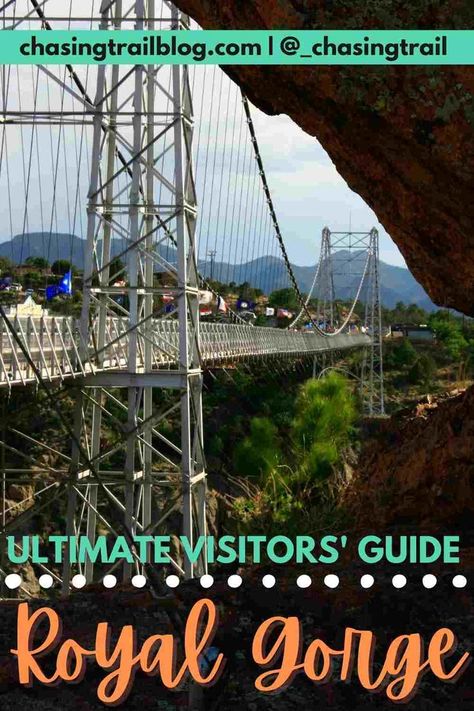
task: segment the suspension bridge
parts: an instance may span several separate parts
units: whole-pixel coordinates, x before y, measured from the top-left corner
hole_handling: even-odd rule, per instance
[[[377,230],[339,233],[324,229],[313,284],[303,294],[289,259],[266,174],[248,99],[219,67],[149,65],[1,67],[0,186],[4,199],[3,224],[7,225],[20,263],[33,254],[66,259],[82,268],[80,315],[28,315],[2,306],[0,324],[0,390],[32,385],[43,391],[65,427],[61,450],[27,432],[12,431],[3,423],[1,476],[3,483],[2,533],[18,537],[32,518],[62,496],[65,502],[65,536],[86,536],[93,546],[100,531],[130,536],[156,533],[179,511],[181,531],[190,541],[206,534],[206,470],[204,446],[203,372],[251,362],[271,371],[273,362],[289,363],[309,358],[336,359],[345,351],[360,349],[363,355],[359,380],[366,413],[375,416],[384,412],[378,241]],[[169,1],[93,0],[75,2],[19,0],[2,4],[2,30],[40,29],[189,30],[193,24]],[[99,574],[91,561],[77,565],[68,559],[54,578],[68,593],[74,571],[90,582]],[[291,315],[285,308],[286,329],[264,295],[290,288],[298,306]],[[187,578],[205,571],[204,556],[194,565],[170,557],[170,565]],[[65,421],[57,394],[64,386],[75,398],[74,422]],[[257,298],[247,293],[260,295],[258,326],[248,322],[239,303]],[[8,497],[9,486],[35,484],[23,501],[12,503]],[[342,313],[334,290],[336,279],[344,281],[348,308]],[[125,578],[143,569],[137,560],[122,567]],[[355,304],[364,303],[365,314],[354,328]],[[177,481],[180,494],[174,501],[166,494]],[[52,454],[55,463],[46,465],[37,452]],[[2,572],[9,565],[2,555]],[[179,434],[170,432],[170,420]]]

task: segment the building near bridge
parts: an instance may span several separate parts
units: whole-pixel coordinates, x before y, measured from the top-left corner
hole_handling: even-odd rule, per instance
[[[29,274],[35,273],[43,277],[47,277],[52,276],[51,266],[44,268],[38,267],[33,264],[24,263],[15,266],[14,271],[15,275],[20,278],[24,277]]]
[[[28,296],[24,302],[10,306],[9,310],[7,313],[7,317],[11,318],[20,317],[35,317],[40,318],[48,315],[48,310],[44,309],[41,305],[36,303],[32,297],[33,296]]]
[[[407,338],[411,341],[418,342],[433,342],[435,339],[435,333],[428,325],[422,324],[418,325],[410,324],[392,324],[389,330],[388,337],[396,339],[397,338]]]

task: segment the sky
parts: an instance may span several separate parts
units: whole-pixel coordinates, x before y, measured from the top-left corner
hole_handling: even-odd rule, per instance
[[[255,109],[253,115],[267,175],[291,259],[298,264],[304,265],[314,262],[314,253],[318,251],[318,243],[322,228],[327,226],[333,231],[347,230],[351,226],[353,231],[366,231],[375,226],[380,232],[380,256],[383,261],[400,266],[406,266],[403,257],[395,244],[380,224],[374,212],[359,195],[350,189],[319,142],[301,129],[286,115],[270,117]]]
[[[379,223],[375,214],[348,186],[325,151],[315,138],[306,134],[287,116],[268,116],[254,108],[252,113],[262,156],[276,211],[291,261],[299,265],[310,265],[317,262],[321,232],[326,225],[333,231],[349,230],[368,231],[374,226],[379,229],[381,260],[404,267],[404,260],[396,246]],[[85,207],[88,183],[90,140],[87,129],[82,143],[80,129],[68,129],[58,142],[58,130],[40,129],[41,133],[31,142],[31,127],[25,127],[22,134],[16,127],[11,129],[8,136],[9,175],[7,179],[5,159],[0,174],[0,190],[4,196],[9,186],[13,216],[11,229],[14,233],[53,229],[84,235]],[[223,140],[223,130],[214,126],[216,110],[210,78],[211,68],[199,67],[194,84],[196,104],[202,95],[205,107],[202,136],[210,135],[218,159],[229,160],[231,143],[236,138],[229,131],[226,145]],[[10,77],[9,102],[24,108],[33,101],[36,71],[25,66]],[[49,78],[41,75],[36,103],[46,109],[58,102],[58,86]],[[67,14],[69,3],[57,0],[45,0],[51,14]],[[0,241],[9,238],[7,207],[3,201]],[[56,183],[57,203],[52,212],[48,191],[53,173],[57,173]],[[25,177],[28,173],[29,156],[33,147],[28,205],[22,198],[25,193]],[[82,12],[91,7],[91,0],[72,0],[73,9],[80,6]],[[231,88],[230,81],[224,77],[222,107]],[[66,95],[65,108],[75,108],[71,97]],[[89,75],[89,87],[93,94],[94,77]],[[22,3],[29,7],[25,0],[18,0],[17,5],[20,15]],[[206,93],[201,92],[205,77]],[[76,188],[79,198],[74,199]]]

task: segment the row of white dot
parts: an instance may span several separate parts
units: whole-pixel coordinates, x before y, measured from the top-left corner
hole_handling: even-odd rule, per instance
[[[23,581],[19,574],[8,574],[5,579],[6,587],[13,590],[21,587]],[[329,588],[334,589],[339,586],[340,580],[336,574],[327,574],[324,579],[324,585]],[[435,587],[438,581],[436,576],[432,574],[425,574],[422,579],[422,584],[427,590]],[[393,588],[402,589],[407,585],[407,577],[401,574],[395,574],[392,579]],[[39,585],[44,589],[51,589],[54,584],[53,576],[44,573],[39,579]],[[296,585],[303,589],[311,586],[312,580],[309,575],[303,574],[296,579]],[[368,573],[361,577],[360,582],[361,588],[370,589],[375,583],[374,577]],[[455,575],[452,580],[452,585],[456,588],[461,589],[467,586],[467,578],[463,575]],[[135,575],[131,580],[131,584],[137,588],[144,588],[148,582],[144,575]],[[227,582],[229,587],[236,589],[242,585],[243,581],[241,576],[234,574],[229,577]],[[81,589],[86,585],[86,578],[79,574],[73,577],[71,583],[74,588]],[[117,585],[117,578],[110,574],[105,576],[102,581],[105,588],[112,589]],[[262,578],[262,585],[268,589],[273,588],[277,582],[275,576],[268,574]],[[214,583],[214,578],[207,573],[200,578],[200,584],[205,589],[211,588]],[[177,575],[169,575],[166,579],[166,583],[169,588],[177,588],[181,581]]]

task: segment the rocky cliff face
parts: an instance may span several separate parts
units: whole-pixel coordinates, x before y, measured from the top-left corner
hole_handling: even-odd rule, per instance
[[[254,104],[269,114],[286,113],[307,132],[320,141],[349,185],[372,207],[405,256],[408,266],[436,303],[474,314],[474,100],[474,67],[317,67],[231,67],[229,72],[241,85]],[[449,28],[474,28],[474,3],[470,0],[452,0],[448,2],[388,0],[254,0],[176,0],[177,4],[206,28],[279,29],[358,28]]]
[[[472,534],[474,507],[474,387],[457,395],[416,405],[414,410],[400,414],[380,423],[365,442],[354,478],[348,489],[346,501],[359,526],[380,529],[393,525],[412,525],[428,529],[455,527],[467,534]]]

